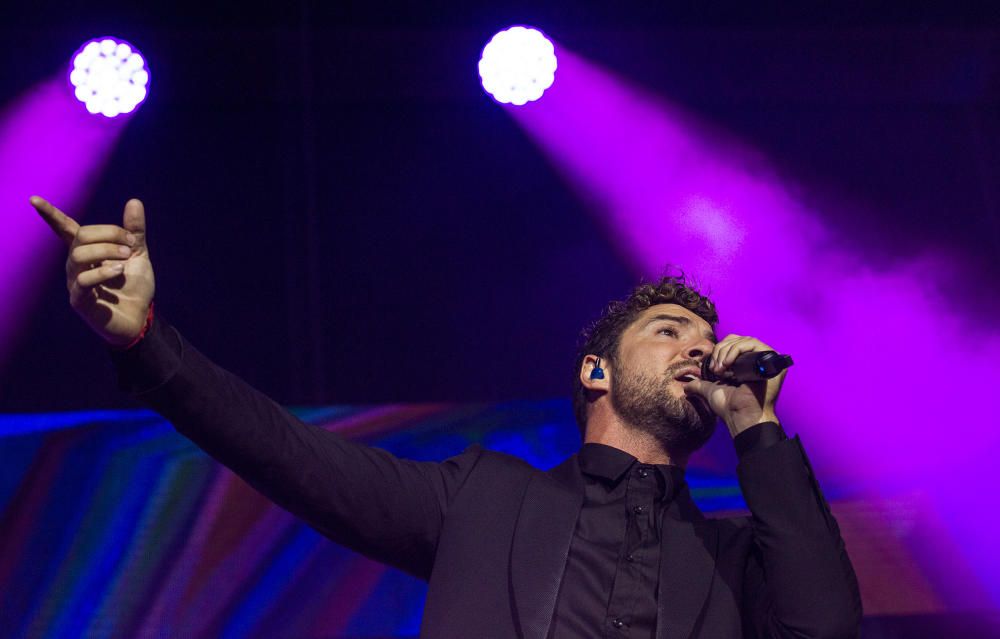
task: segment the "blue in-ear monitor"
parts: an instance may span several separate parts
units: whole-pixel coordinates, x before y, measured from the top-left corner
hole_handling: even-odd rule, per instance
[[[591,372],[589,377],[591,380],[595,380],[604,379],[605,375],[603,370],[600,365],[600,358],[598,358],[594,368]]]

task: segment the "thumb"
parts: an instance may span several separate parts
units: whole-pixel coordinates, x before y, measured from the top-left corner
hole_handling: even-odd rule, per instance
[[[693,398],[697,398],[708,407],[709,410],[722,417],[725,403],[724,395],[719,395],[720,386],[715,383],[700,379],[697,379],[687,383],[683,387],[686,397]]]
[[[146,225],[144,207],[143,203],[138,199],[133,198],[128,201],[125,206],[123,216],[123,227],[137,237],[137,246],[145,246]]]
[[[707,399],[710,392],[715,385],[705,380],[699,379],[695,379],[684,384],[682,388],[686,395],[697,395]]]

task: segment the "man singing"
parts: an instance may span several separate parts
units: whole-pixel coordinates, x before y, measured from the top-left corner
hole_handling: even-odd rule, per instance
[[[521,460],[474,446],[441,463],[408,461],[302,422],[231,373],[210,362],[153,310],[154,278],[148,251],[143,204],[136,199],[126,203],[123,225],[79,225],[43,199],[34,196],[30,203],[70,248],[66,271],[71,306],[110,347],[122,387],[170,420],[176,429],[275,502],[336,542],[430,582],[421,635],[429,639],[728,638],[845,638],[858,636],[861,614],[858,585],[837,526],[798,438],[787,439],[774,408],[787,370],[770,380],[733,385],[701,380],[701,362],[710,357],[716,372],[724,373],[742,353],[772,350],[758,339],[734,334],[717,341],[715,305],[677,276],[637,287],[625,300],[613,303],[587,331],[577,362],[573,407],[585,441],[579,452],[546,473]],[[719,417],[727,426],[739,456],[738,477],[751,517],[706,520],[693,502],[683,472],[691,454],[708,441]]]

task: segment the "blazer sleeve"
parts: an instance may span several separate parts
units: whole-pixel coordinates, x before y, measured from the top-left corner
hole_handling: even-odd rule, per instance
[[[398,459],[386,451],[353,442],[323,428],[303,422],[235,375],[219,367],[191,346],[174,328],[157,316],[145,337],[130,350],[112,352],[120,386],[169,420],[176,429],[217,461],[226,466],[268,498],[331,539],[365,555],[424,579],[429,577],[444,516],[450,503],[481,454],[478,445],[441,463]]]
[[[743,456],[737,468],[740,484],[751,515],[753,546],[744,577],[743,612],[747,635],[762,638],[855,638],[860,632],[862,608],[857,580],[837,524],[820,489],[799,438],[794,437]]]

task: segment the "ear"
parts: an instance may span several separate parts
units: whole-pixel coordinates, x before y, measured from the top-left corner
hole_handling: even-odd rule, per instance
[[[584,357],[579,374],[582,385],[589,391],[605,392],[609,390],[610,378],[611,373],[609,364],[606,359],[601,358],[594,354],[589,354]],[[604,375],[603,379],[592,379],[591,375],[600,360],[600,366],[604,371]]]

